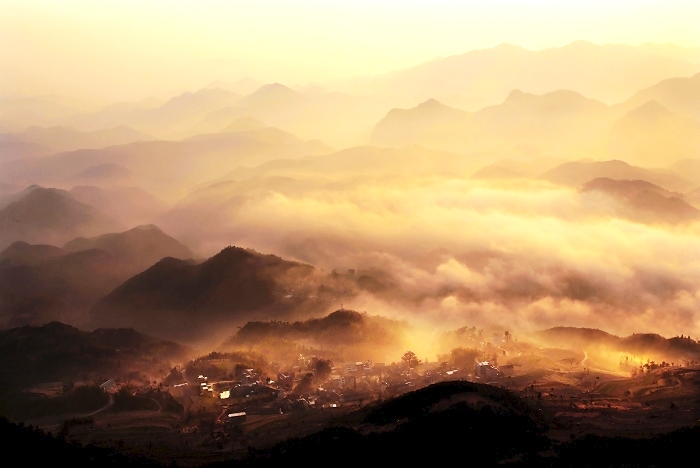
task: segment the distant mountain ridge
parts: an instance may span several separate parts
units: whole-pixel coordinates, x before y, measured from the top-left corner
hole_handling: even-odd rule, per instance
[[[683,222],[688,222],[700,219],[700,211],[686,202],[682,194],[671,192],[648,182],[640,180],[614,180],[607,178],[598,178],[588,182],[579,189],[583,192],[589,192],[596,191],[605,193],[623,202],[626,209],[618,214],[623,217],[627,217],[645,222],[661,221],[674,223]]]
[[[32,243],[37,243],[59,245],[72,238],[83,235],[94,235],[119,229],[119,224],[91,206],[76,201],[68,192],[57,189],[34,186],[15,196],[15,200],[0,209],[0,251],[17,240]]]
[[[666,359],[675,359],[679,364],[681,359],[690,360],[700,359],[700,342],[693,340],[689,337],[678,337],[666,338],[658,334],[646,333],[639,333],[624,337],[619,337],[597,329],[569,327],[555,327],[536,333],[537,338],[562,347],[573,346],[584,350],[588,347],[595,348],[602,346],[622,352],[626,352],[640,357],[643,356],[656,355]]]
[[[698,73],[698,50],[659,46],[597,45],[584,41],[576,41],[564,46],[532,51],[510,44],[502,44],[488,49],[474,50],[458,55],[435,59],[416,66],[382,75],[351,80],[342,88],[348,92],[378,94],[391,99],[401,107],[434,98],[448,105],[473,111],[502,101],[513,89],[521,89],[534,94],[542,94],[561,89],[568,89],[610,104],[626,100],[631,92],[651,86],[665,79]]]
[[[444,105],[434,99],[430,99],[411,109],[393,109],[381,120],[375,125],[369,142],[374,145],[396,147],[419,143],[433,133],[445,131],[444,126],[451,127],[461,124],[465,124],[470,114],[464,111]]]
[[[541,175],[540,179],[564,185],[575,186],[580,186],[593,179],[604,178],[615,180],[643,180],[671,191],[685,192],[693,188],[693,183],[672,174],[657,172],[634,166],[620,160],[611,160],[609,161],[583,161],[567,162],[547,171]]]
[[[304,141],[288,133],[272,128],[266,128],[261,130],[205,134],[181,141],[158,141],[140,142],[94,150],[80,150],[52,155],[32,160],[17,160],[0,163],[0,181],[9,181],[16,183],[54,185],[95,185],[92,180],[85,178],[85,172],[106,165],[123,168],[130,172],[126,179],[117,181],[119,186],[145,187],[156,196],[166,199],[174,194],[181,195],[184,186],[218,178],[225,171],[230,171],[242,165],[253,165],[282,157],[295,158],[309,155],[328,154],[332,149],[317,141]]]
[[[111,233],[91,238],[77,238],[65,244],[63,248],[68,252],[75,252],[93,249],[103,250],[118,257],[124,261],[132,263],[138,270],[144,269],[165,257],[171,257],[183,259],[193,258],[193,254],[187,247],[166,234],[155,225],[142,225],[121,233]]]
[[[46,127],[32,126],[20,132],[9,134],[0,134],[0,160],[7,160],[43,156],[55,153],[83,149],[95,149],[141,141],[154,140],[152,136],[124,125],[120,125],[112,128],[101,129],[92,131],[81,131],[68,127]]]

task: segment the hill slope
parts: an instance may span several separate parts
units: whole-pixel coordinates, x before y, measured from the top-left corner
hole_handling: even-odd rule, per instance
[[[643,180],[672,191],[683,192],[693,189],[693,183],[675,175],[657,172],[631,165],[623,161],[614,160],[610,161],[580,161],[564,163],[543,173],[539,178],[555,183],[572,186],[580,186],[593,179],[604,178],[615,180]]]
[[[150,268],[128,280],[96,304],[91,311],[92,323],[97,326],[130,326],[158,336],[190,340],[205,338],[209,333],[221,333],[225,328],[257,318],[289,317],[293,312],[301,310],[308,314],[323,307],[334,297],[334,292],[321,287],[323,275],[318,276],[312,266],[288,261],[272,255],[265,255],[235,247],[229,247],[202,263],[165,258]]]
[[[68,242],[65,249],[44,245],[31,245],[17,241],[0,253],[0,327],[42,324],[56,320],[72,324],[81,324],[85,314],[94,303],[130,277],[142,271],[164,257],[192,258],[192,254],[187,248],[164,233],[154,226],[143,226],[122,233],[110,234],[91,239],[81,238]]]
[[[115,230],[119,228],[118,224],[93,207],[76,201],[69,193],[62,190],[39,187],[30,187],[15,200],[0,210],[0,249],[4,249],[12,243],[19,240],[31,243],[54,244],[62,244],[73,237],[88,235],[94,235]]]
[[[77,238],[65,244],[64,249],[69,252],[75,252],[93,249],[99,249],[110,253],[131,266],[137,272],[146,268],[166,257],[172,257],[182,259],[192,258],[193,254],[186,246],[166,234],[155,225],[143,225],[124,232],[105,234],[97,237],[89,238]]]
[[[632,219],[644,222],[652,222],[657,221],[674,223],[691,221],[700,219],[700,211],[684,201],[683,195],[669,191],[648,182],[639,180],[614,180],[607,178],[598,178],[588,182],[581,187],[581,192],[599,192],[607,194],[621,203],[621,208],[617,214]]]
[[[99,329],[89,333],[58,322],[53,322],[39,327],[27,326],[0,331],[0,381],[4,387],[21,388],[39,382],[78,380],[85,374],[112,378],[136,368],[139,361],[153,359],[157,361],[186,359],[188,349],[175,343],[161,340],[139,333],[132,329]]]

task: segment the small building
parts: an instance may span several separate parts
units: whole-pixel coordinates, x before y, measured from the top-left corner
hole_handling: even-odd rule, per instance
[[[475,368],[475,376],[484,379],[492,379],[496,378],[500,375],[498,368],[493,365],[487,361],[477,362]]]
[[[116,383],[114,379],[110,379],[100,385],[100,389],[105,390],[107,390],[115,385],[115,383]]]
[[[277,378],[277,382],[279,387],[290,392],[293,388],[296,375],[293,371],[290,373],[278,373]]]
[[[505,364],[507,365],[499,366],[498,371],[503,375],[512,375],[514,372],[514,365],[512,364]]]
[[[246,412],[238,412],[229,414],[227,420],[229,424],[231,424],[236,425],[241,424],[246,421],[247,416]]]

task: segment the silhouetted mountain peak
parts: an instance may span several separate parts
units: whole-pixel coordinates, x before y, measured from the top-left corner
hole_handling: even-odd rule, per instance
[[[152,224],[138,226],[122,233],[111,233],[88,239],[83,237],[74,239],[64,245],[64,249],[72,252],[93,249],[98,249],[106,251],[118,256],[123,259],[133,261],[141,268],[146,268],[164,257],[175,257],[184,259],[192,257],[192,252],[185,246],[165,233],[159,228]]]
[[[525,93],[519,89],[513,89],[509,94],[506,99],[505,102],[516,101],[521,99],[527,94]]]
[[[246,101],[263,97],[285,98],[286,97],[301,97],[301,94],[282,84],[277,83],[263,85],[251,94],[245,97]]]
[[[34,245],[21,241],[16,241],[0,253],[0,264],[29,265],[66,254],[63,249],[49,245]]]
[[[661,116],[672,115],[672,113],[665,107],[655,100],[650,100],[641,106],[629,112],[627,116],[636,118],[649,119],[653,119],[657,118]]]
[[[448,107],[449,106],[445,106],[434,98],[430,98],[416,107],[420,109],[423,108],[444,107]]]
[[[586,109],[595,110],[601,110],[606,108],[607,106],[599,101],[587,98],[579,93],[569,90],[563,89],[539,95],[524,92],[518,89],[514,89],[508,96],[504,102],[505,105],[520,105],[529,107],[533,106],[538,107],[543,107],[549,110],[582,110]]]

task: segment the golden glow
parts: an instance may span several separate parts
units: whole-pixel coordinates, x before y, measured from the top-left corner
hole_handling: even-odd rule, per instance
[[[248,75],[262,82],[276,81],[290,83],[324,82],[356,76],[384,73],[433,59],[509,42],[533,50],[562,46],[578,39],[599,44],[614,43],[638,45],[646,42],[675,44],[687,47],[700,47],[700,3],[693,1],[594,1],[568,2],[546,1],[356,1],[352,2],[300,1],[101,1],[71,0],[64,1],[6,0],[0,6],[0,95],[64,94],[106,101],[143,98],[149,95],[166,97],[183,90],[202,87],[214,80],[236,80]]]

